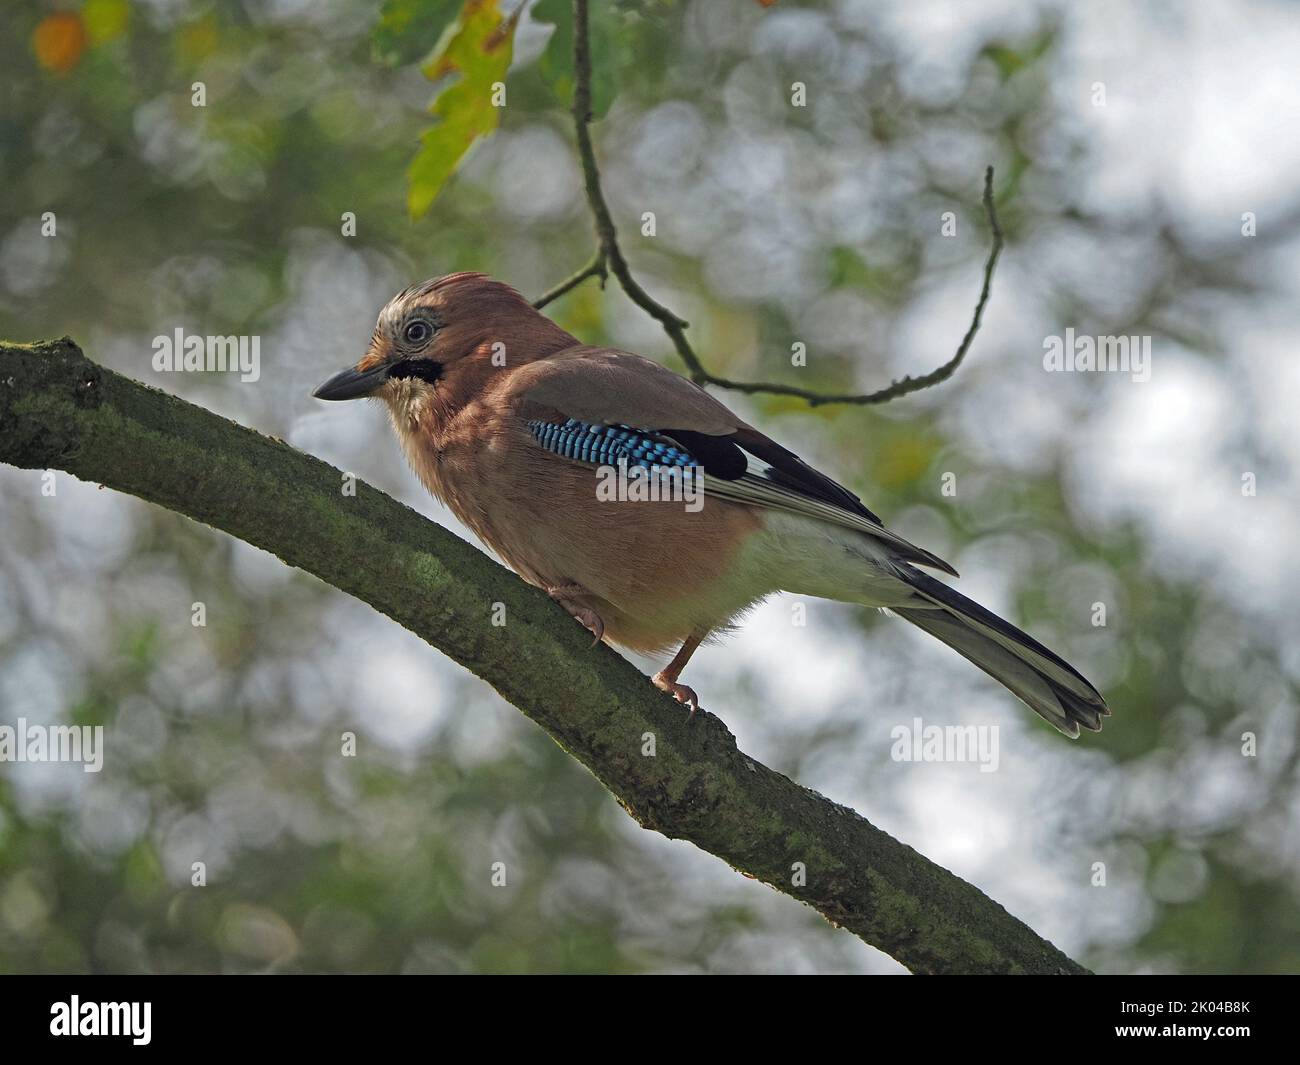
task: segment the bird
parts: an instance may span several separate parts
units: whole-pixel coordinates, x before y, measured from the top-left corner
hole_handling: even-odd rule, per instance
[[[853,493],[747,422],[699,385],[643,355],[585,344],[536,309],[513,287],[480,272],[458,272],[411,285],[383,306],[363,357],[323,382],[312,394],[323,401],[373,398],[383,403],[412,470],[430,493],[521,577],[544,591],[596,638],[645,655],[673,657],[650,679],[695,715],[700,699],[679,677],[698,646],[732,630],[750,608],[779,591],[882,608],[937,638],[996,680],[1067,737],[1098,730],[1110,712],[1101,694],[1071,665],[1021,630],[925,571],[958,576],[950,564],[893,532]],[[650,478],[662,489],[657,496],[644,490]]]

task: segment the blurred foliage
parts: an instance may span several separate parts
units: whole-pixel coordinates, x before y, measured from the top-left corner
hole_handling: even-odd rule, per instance
[[[375,58],[389,65],[399,65],[420,60],[432,51],[448,28],[461,12],[462,0],[386,0],[372,32],[372,41]]]
[[[618,91],[631,89],[633,83],[649,89],[663,81],[668,54],[662,40],[673,5],[667,0],[611,0],[607,3],[592,4],[590,12],[589,43],[592,66],[592,116],[598,120],[607,114]],[[572,11],[572,0],[540,0],[531,8],[531,17],[538,22],[552,24],[554,29],[538,62],[538,67],[548,90],[557,102],[570,101],[574,87]]]
[[[956,379],[926,395],[881,409],[816,408],[773,396],[735,404],[857,491],[891,523],[968,570],[1005,576],[1007,613],[1097,679],[1117,712],[1103,734],[1067,749],[1028,722],[1014,740],[1044,761],[1025,760],[1022,822],[1061,812],[1061,828],[1013,881],[986,873],[995,895],[1085,962],[1107,970],[1294,971],[1300,967],[1294,664],[1284,626],[1169,555],[1141,515],[1100,517],[1081,503],[1077,460],[1088,424],[1113,398],[1099,381],[1043,382],[1036,339],[997,340],[1000,317],[1178,342],[1226,379],[1225,309],[1256,306],[1264,287],[1238,242],[1197,231],[1168,204],[1100,206],[1086,196],[1091,145],[1061,98],[1062,56],[1078,27],[1050,10],[1019,30],[976,28],[937,66],[905,55],[875,5],[623,0],[592,5],[598,150],[625,248],[646,287],[690,320],[697,348],[720,374],[867,389],[947,359],[968,317],[986,244],[978,196],[984,164],[997,164],[999,209],[1009,243],[985,330]],[[851,970],[889,967],[855,941],[707,857],[636,830],[594,779],[484,687],[339,594],[205,528],[77,484],[44,499],[36,476],[0,470],[0,723],[20,715],[105,724],[114,756],[99,776],[0,765],[0,969],[8,971],[442,971]],[[264,336],[260,386],[192,376],[152,382],[316,451],[423,506],[378,418],[362,440],[314,412],[309,388],[361,351],[379,305],[407,282],[456,269],[487,269],[534,296],[586,261],[593,245],[566,113],[573,88],[567,3],[541,0],[515,22],[514,5],[423,0],[323,3],[89,0],[14,10],[1,43],[0,333],[19,340],[73,334],[92,356],[148,380],[149,337],[174,330]],[[904,807],[876,728],[889,712],[910,720],[933,678],[1004,724],[1023,710],[875,615],[847,610],[817,615],[861,652],[860,670],[887,683],[888,705],[775,706],[767,675],[747,666],[708,701],[785,772],[856,805],[873,818]],[[547,311],[588,342],[635,347],[673,364],[670,345],[620,294],[588,282]],[[915,331],[936,285],[959,303],[941,351]],[[1002,428],[1048,402],[1052,433],[1007,444]],[[1282,211],[1252,251],[1294,238],[1300,210]],[[1268,737],[1268,758],[1238,757],[1244,730]],[[508,80],[509,107],[484,109],[483,85]],[[1269,467],[1258,439],[1232,440],[1254,470]],[[1113,892],[1088,887],[1096,860],[1110,866]],[[1114,604],[1105,629],[1087,623],[1095,598]],[[815,106],[789,107],[794,81],[807,82]],[[936,219],[951,210],[959,237],[940,241]],[[658,212],[658,238],[637,236],[645,210]],[[207,862],[207,888],[190,887],[195,856]],[[358,733],[359,757],[338,757],[346,731]],[[58,239],[38,236],[44,211],[57,215]],[[807,368],[789,364],[794,340],[808,344]],[[193,602],[207,603],[209,626],[190,626]],[[954,499],[937,489],[947,471],[963,486]],[[506,887],[489,886],[494,861],[510,870]]]

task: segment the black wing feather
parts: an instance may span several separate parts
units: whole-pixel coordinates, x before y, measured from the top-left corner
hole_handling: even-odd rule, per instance
[[[858,496],[810,466],[792,452],[755,430],[744,428],[731,436],[742,447],[772,467],[771,479],[812,497],[868,518],[878,524],[884,524],[879,517],[866,508]]]

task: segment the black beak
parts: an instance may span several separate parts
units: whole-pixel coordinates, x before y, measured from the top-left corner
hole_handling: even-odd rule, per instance
[[[329,378],[314,391],[313,396],[318,399],[335,401],[359,398],[369,395],[381,386],[387,378],[388,365],[381,363],[368,371],[359,371],[354,368],[347,368]]]

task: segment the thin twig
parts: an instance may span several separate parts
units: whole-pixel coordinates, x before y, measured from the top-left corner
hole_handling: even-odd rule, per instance
[[[605,253],[601,248],[594,255],[591,261],[568,279],[555,286],[533,302],[533,307],[540,310],[551,302],[567,293],[589,277],[599,276],[603,289],[608,273]]]
[[[828,394],[795,386],[776,383],[734,381],[714,374],[706,368],[684,334],[689,323],[650,296],[634,277],[618,243],[615,225],[605,199],[589,129],[591,118],[591,66],[587,0],[573,0],[575,85],[572,110],[577,146],[583,171],[585,191],[595,227],[598,249],[590,264],[540,298],[534,305],[540,308],[591,276],[599,274],[604,282],[606,267],[612,272],[630,299],[661,324],[695,382],[750,394],[765,393],[801,398],[813,406],[832,404],[878,405],[948,380],[963,361],[981,325],[983,313],[990,297],[992,277],[1003,245],[1003,236],[996,212],[993,191],[993,166],[986,169],[983,202],[994,240],[985,265],[980,295],[969,327],[953,357],[933,371],[917,377],[906,376],[881,389],[866,394]]]

